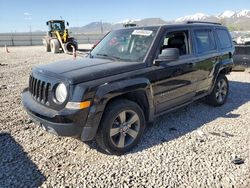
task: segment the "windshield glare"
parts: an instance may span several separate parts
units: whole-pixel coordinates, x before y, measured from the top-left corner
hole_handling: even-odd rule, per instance
[[[135,28],[131,29],[127,29],[114,31],[109,33],[91,52],[92,57],[95,58],[111,58],[124,61],[137,61],[142,62],[145,57],[148,50],[155,36],[156,32],[156,28],[144,29],[138,28]]]

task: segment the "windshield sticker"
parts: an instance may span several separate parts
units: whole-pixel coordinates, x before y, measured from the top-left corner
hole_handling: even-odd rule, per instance
[[[154,32],[150,30],[134,30],[132,34],[133,35],[138,35],[145,36],[149,36]]]

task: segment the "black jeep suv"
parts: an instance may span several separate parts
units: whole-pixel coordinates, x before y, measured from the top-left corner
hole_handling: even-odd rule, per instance
[[[184,24],[126,28],[113,31],[103,38],[100,42],[90,53],[86,58],[80,60],[64,61],[38,66],[32,69],[29,81],[29,87],[22,92],[22,103],[29,115],[35,120],[46,130],[57,135],[75,137],[85,141],[95,139],[101,148],[111,154],[123,154],[137,144],[144,131],[146,124],[152,122],[157,116],[184,106],[196,100],[204,97],[206,102],[214,106],[219,106],[225,103],[229,90],[228,81],[225,75],[231,72],[233,64],[234,45],[227,28],[215,23],[188,22]]]

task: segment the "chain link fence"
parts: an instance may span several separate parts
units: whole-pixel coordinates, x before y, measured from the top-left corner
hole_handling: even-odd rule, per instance
[[[31,33],[0,33],[0,46],[6,46],[4,45],[11,46],[29,46],[42,45],[42,39],[46,34],[45,32],[33,33],[29,32]],[[71,34],[71,36],[76,38],[79,44],[92,44],[100,40],[103,36],[103,34]]]

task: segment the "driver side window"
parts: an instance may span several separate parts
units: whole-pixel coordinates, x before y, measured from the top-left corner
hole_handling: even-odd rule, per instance
[[[179,50],[180,56],[190,54],[190,52],[188,42],[188,31],[179,31],[175,32],[171,32],[166,34],[164,38],[162,44],[160,53],[163,50],[169,48],[177,48]]]

